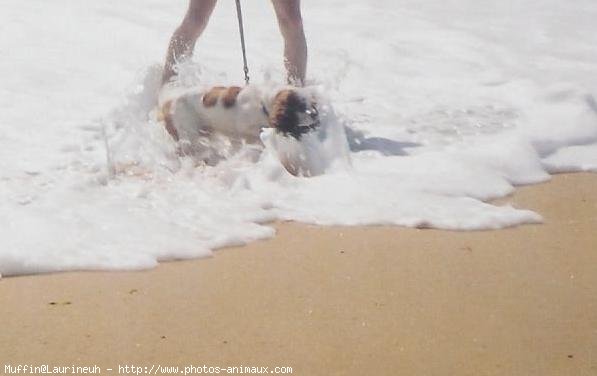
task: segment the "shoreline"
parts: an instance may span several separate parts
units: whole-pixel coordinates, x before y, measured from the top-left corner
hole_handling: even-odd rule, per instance
[[[322,227],[292,223],[275,224],[278,233],[273,239],[217,250],[212,258],[161,263],[156,269],[136,272],[71,272],[2,278],[0,282],[0,315],[4,323],[0,338],[0,356],[7,364],[96,365],[106,368],[120,364],[213,365],[291,366],[297,375],[424,374],[516,375],[521,374],[562,375],[597,375],[597,239],[597,174],[579,173],[554,176],[548,183],[517,188],[513,195],[498,201],[537,211],[545,223],[504,229],[466,232],[384,226],[350,227]]]

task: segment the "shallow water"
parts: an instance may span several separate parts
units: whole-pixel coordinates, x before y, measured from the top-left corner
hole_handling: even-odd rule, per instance
[[[519,208],[493,206],[485,201],[512,193],[516,185],[538,183],[549,179],[549,173],[572,171],[597,171],[597,33],[593,21],[597,16],[597,3],[582,0],[509,2],[473,1],[303,1],[305,23],[310,48],[309,85],[329,103],[325,127],[332,135],[317,152],[328,160],[326,173],[312,178],[297,178],[284,171],[272,146],[244,148],[240,153],[225,154],[225,146],[214,145],[227,159],[215,165],[204,165],[192,158],[176,158],[175,146],[153,118],[161,62],[169,36],[185,10],[185,1],[132,0],[85,3],[69,0],[23,2],[4,0],[0,17],[0,74],[3,82],[0,93],[0,274],[7,275],[79,269],[140,269],[154,266],[158,261],[207,256],[216,248],[274,236],[268,221],[294,220],[308,223],[354,225],[383,224],[463,230],[489,229],[540,222],[540,214]],[[194,62],[181,68],[182,86],[240,85],[243,81],[234,7],[221,3],[199,44]],[[266,88],[283,80],[282,45],[270,7],[257,2],[245,2],[247,41],[253,84]]]

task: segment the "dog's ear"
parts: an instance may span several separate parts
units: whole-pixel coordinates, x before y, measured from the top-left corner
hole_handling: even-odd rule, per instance
[[[270,126],[276,129],[276,130],[284,135],[290,135],[297,139],[300,139],[301,135],[307,131],[300,125],[300,118],[299,114],[304,114],[307,110],[307,105],[306,100],[295,91],[290,89],[286,89],[278,93],[275,97],[269,119]]]
[[[226,91],[226,88],[221,86],[215,86],[217,87],[213,87],[210,91],[203,95],[202,100],[203,105],[208,108],[211,107],[215,106],[217,104],[220,97],[223,92]]]
[[[229,88],[228,88],[222,97],[222,103],[225,108],[229,108],[233,107],[236,103],[237,98],[242,89],[241,87],[234,86]]]

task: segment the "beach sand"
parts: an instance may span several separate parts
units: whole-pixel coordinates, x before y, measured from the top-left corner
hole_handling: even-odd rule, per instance
[[[5,364],[101,365],[104,374],[117,374],[118,365],[270,366],[291,366],[295,375],[597,375],[597,175],[571,174],[557,176],[549,183],[522,188],[504,201],[540,212],[546,224],[483,232],[454,232],[393,227],[319,227],[291,223],[277,224],[278,235],[270,240],[218,251],[214,258],[161,264],[157,269],[139,272],[81,272],[0,279],[0,374]]]

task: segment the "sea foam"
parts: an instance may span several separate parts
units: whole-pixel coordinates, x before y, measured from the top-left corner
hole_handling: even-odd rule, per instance
[[[243,244],[276,235],[268,223],[285,220],[324,225],[393,225],[454,230],[494,229],[541,222],[540,213],[491,202],[512,193],[516,186],[544,182],[555,172],[597,171],[597,121],[595,101],[597,81],[597,38],[592,27],[597,8],[594,2],[579,0],[584,6],[520,4],[514,9],[479,0],[461,2],[458,7],[421,0],[414,9],[406,2],[384,1],[375,2],[303,1],[310,49],[309,85],[322,99],[322,128],[299,144],[288,145],[271,130],[263,131],[261,144],[232,149],[225,138],[203,146],[218,161],[206,164],[203,158],[177,155],[177,147],[155,118],[160,75],[159,63],[168,37],[184,10],[184,1],[168,6],[155,0],[87,4],[58,0],[59,5],[33,0],[39,11],[28,13],[26,4],[15,0],[0,17],[6,31],[0,35],[0,47],[14,52],[0,63],[4,84],[0,91],[1,120],[0,139],[0,274],[5,276],[68,270],[122,269],[131,270],[153,267],[159,261],[210,256],[216,248]],[[238,57],[232,9],[220,6],[201,41],[196,63],[181,64],[178,84],[189,89],[238,82]],[[269,7],[246,3],[253,84],[267,91],[283,80],[282,47]],[[310,177],[290,175],[280,162],[280,148],[303,156]],[[58,9],[69,14],[67,23],[48,24],[46,15]],[[105,29],[119,30],[117,42],[105,42]],[[132,27],[128,14],[134,5],[143,10]],[[532,33],[517,33],[529,28],[528,15],[533,14]]]

